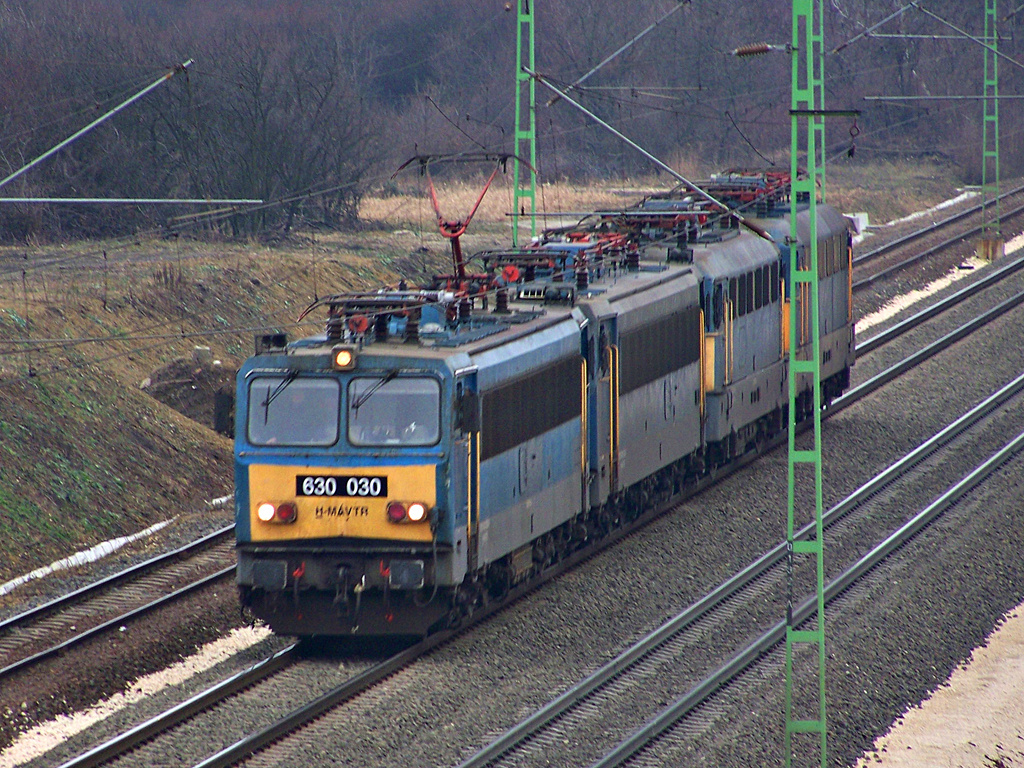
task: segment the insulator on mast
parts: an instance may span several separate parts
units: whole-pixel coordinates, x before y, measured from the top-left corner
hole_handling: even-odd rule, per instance
[[[766,54],[772,51],[786,51],[788,46],[778,45],[774,45],[763,42],[742,46],[730,51],[730,55],[738,57],[754,56],[759,55]]]

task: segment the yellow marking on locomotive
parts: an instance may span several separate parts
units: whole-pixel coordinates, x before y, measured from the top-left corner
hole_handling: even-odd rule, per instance
[[[588,404],[587,397],[588,369],[587,360],[584,356],[581,360],[581,427],[580,431],[581,443],[580,449],[581,457],[580,469],[581,473],[581,500],[586,498],[587,479],[588,475],[587,466],[587,442],[588,426],[587,422]]]
[[[249,471],[251,537],[253,541],[272,541],[345,537],[430,542],[432,537],[429,523],[392,523],[387,520],[386,507],[389,501],[421,502],[431,509],[436,506],[436,466],[423,465],[350,468],[264,465],[250,465]],[[302,475],[387,476],[387,495],[382,497],[316,496],[296,496],[296,477]],[[261,522],[256,515],[258,504],[269,501],[276,504],[286,501],[296,503],[297,519],[293,524],[269,524]]]
[[[619,349],[617,345],[610,345],[610,398],[611,422],[610,473],[610,488],[613,492],[618,490],[619,460],[620,430],[619,420],[620,372]]]
[[[852,303],[852,263],[853,259],[852,248],[852,239],[848,233],[847,238],[849,244],[847,248],[847,277],[848,301],[847,305],[848,309],[848,315],[847,322],[851,324],[853,320]]]
[[[782,341],[782,356],[788,355],[790,346],[790,300],[783,300],[781,307],[782,317],[781,329]],[[784,284],[781,290],[785,290]]]
[[[710,388],[707,385],[707,360],[708,354],[707,343],[709,338],[706,334],[704,310],[699,310],[700,348],[699,368],[700,372],[700,401],[699,405],[700,417],[702,424],[705,416],[706,391]],[[711,349],[711,356],[713,361],[713,339],[711,339],[712,344]]]
[[[722,387],[732,383],[734,367],[733,350],[734,345],[733,333],[733,329],[736,311],[736,306],[728,299],[724,299],[724,312],[725,322],[723,334],[723,378]]]

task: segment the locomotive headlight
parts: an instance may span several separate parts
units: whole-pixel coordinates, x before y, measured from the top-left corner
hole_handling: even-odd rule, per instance
[[[419,502],[412,502],[408,503],[396,501],[392,501],[387,504],[386,512],[388,520],[393,523],[416,523],[424,521],[428,516],[429,509],[426,504]]]
[[[258,505],[256,512],[258,519],[262,522],[276,524],[287,524],[295,522],[297,518],[297,508],[295,504],[291,502],[284,502],[279,504],[275,504],[270,502],[265,502]]]
[[[276,522],[285,523],[293,523],[297,517],[297,509],[295,504],[288,502],[286,502],[279,505],[276,510]]]
[[[336,370],[349,370],[355,367],[355,349],[350,346],[336,346],[332,348],[332,367]]]

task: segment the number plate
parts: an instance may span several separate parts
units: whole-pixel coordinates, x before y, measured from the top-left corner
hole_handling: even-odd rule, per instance
[[[296,495],[301,496],[326,497],[387,497],[387,476],[314,475],[298,475],[296,479]]]

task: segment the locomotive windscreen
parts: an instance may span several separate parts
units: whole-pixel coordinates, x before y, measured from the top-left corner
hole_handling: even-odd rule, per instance
[[[361,446],[385,446],[389,445],[426,446],[435,444],[440,438],[440,385],[436,379],[425,377],[361,377],[352,379],[348,388],[348,436],[350,444]]]
[[[340,385],[334,378],[297,377],[294,373],[284,376],[260,376],[253,379],[249,386],[247,431],[249,442],[256,445],[328,446],[337,442],[340,404]]]

